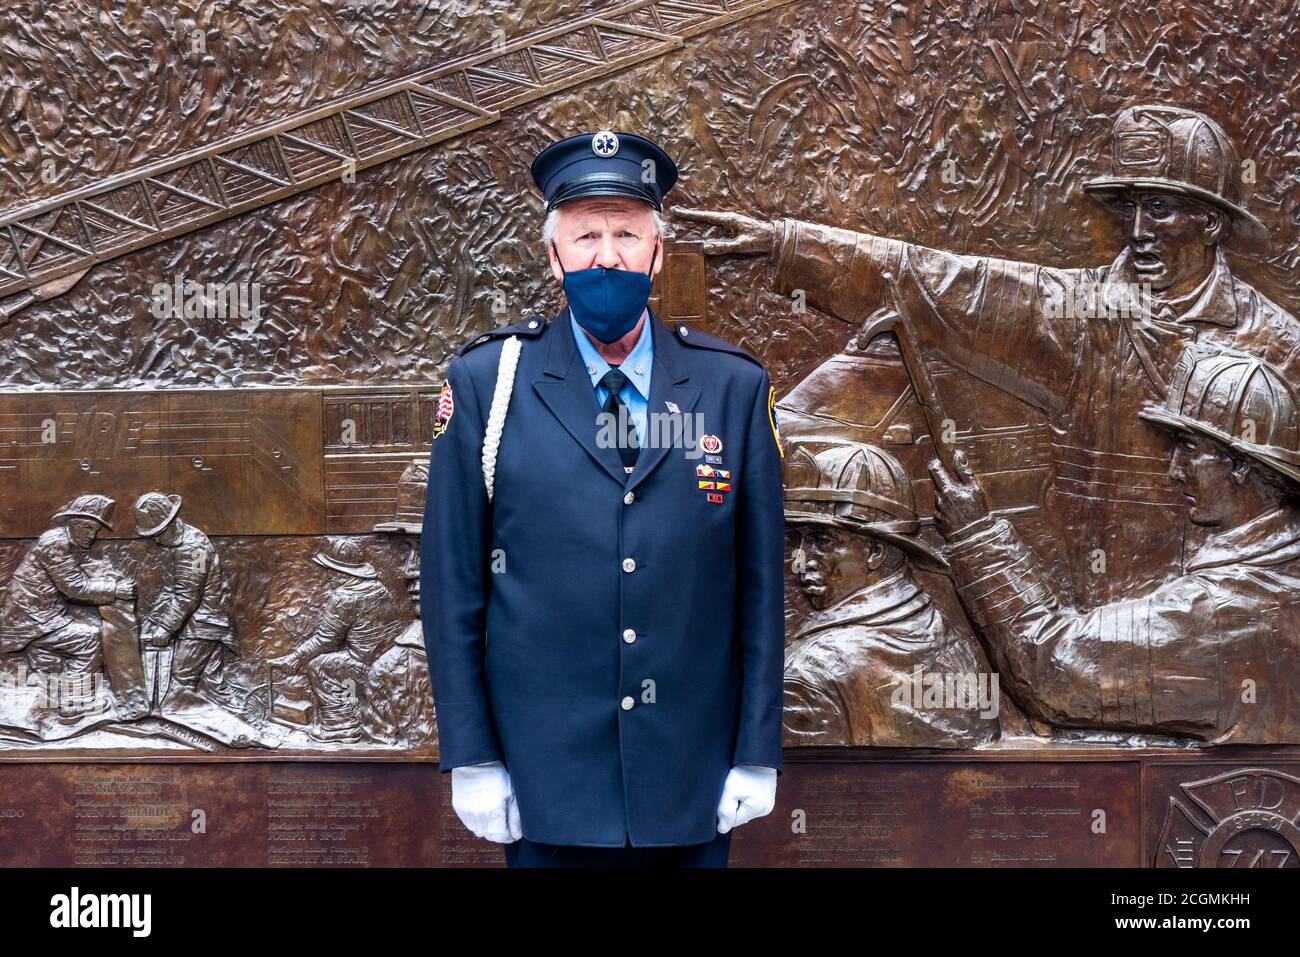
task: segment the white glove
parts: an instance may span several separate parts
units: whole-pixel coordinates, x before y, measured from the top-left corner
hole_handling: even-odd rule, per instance
[[[452,806],[463,825],[478,837],[499,843],[510,843],[522,838],[519,810],[509,774],[502,762],[494,761],[476,765],[452,768]]]
[[[777,780],[777,772],[775,768],[747,765],[738,765],[731,768],[725,780],[717,811],[717,829],[719,833],[726,833],[732,829],[753,819],[769,814],[774,809]]]

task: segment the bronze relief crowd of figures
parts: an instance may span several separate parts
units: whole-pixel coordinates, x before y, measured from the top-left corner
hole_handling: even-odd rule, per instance
[[[101,494],[80,494],[52,516],[50,527],[28,546],[7,584],[0,612],[0,746],[15,749],[56,743],[95,750],[147,747],[152,743],[197,750],[428,751],[433,746],[435,722],[419,614],[418,534],[427,476],[427,461],[412,459],[399,480],[397,514],[373,531],[411,536],[402,575],[408,593],[399,597],[382,581],[358,537],[331,536],[310,560],[327,573],[326,595],[306,612],[310,621],[291,652],[266,659],[247,654],[241,641],[241,610],[232,599],[227,565],[213,539],[184,519],[182,496],[154,491],[138,496],[130,515],[136,537],[151,544],[148,556],[126,568],[92,552],[98,535],[121,521],[116,500]]]

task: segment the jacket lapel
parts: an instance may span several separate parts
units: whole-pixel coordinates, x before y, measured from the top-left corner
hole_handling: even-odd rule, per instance
[[[691,413],[700,395],[700,388],[686,384],[689,378],[686,365],[681,353],[684,348],[668,328],[650,311],[649,325],[654,337],[654,361],[647,412],[647,438],[658,433],[662,438],[668,430],[655,429],[656,414],[662,415],[668,412],[668,403],[672,401],[680,411],[683,418]],[[628,488],[635,488],[659,465],[669,451],[669,443],[662,441],[656,444],[641,449],[634,472],[629,477]],[[673,430],[672,435],[686,435],[698,442],[699,436],[683,427],[681,431]]]
[[[588,374],[582,362],[574,340],[566,309],[549,323],[547,331],[547,357],[543,375],[532,383],[535,391],[577,443],[622,487],[628,478],[615,447],[602,448],[597,442],[599,406]]]

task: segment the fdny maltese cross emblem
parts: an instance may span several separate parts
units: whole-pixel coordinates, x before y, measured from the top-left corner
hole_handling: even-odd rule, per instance
[[[1163,832],[1156,846],[1156,866],[1183,868],[1271,868],[1296,867],[1300,856],[1300,779],[1271,769],[1244,769],[1231,771],[1204,780],[1180,784],[1186,803],[1177,796],[1170,796]]]

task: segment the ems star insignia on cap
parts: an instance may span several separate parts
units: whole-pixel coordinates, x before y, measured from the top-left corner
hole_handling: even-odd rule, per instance
[[[619,150],[619,142],[617,135],[610,131],[604,130],[596,133],[592,139],[592,151],[598,156],[605,158],[613,157]]]
[[[433,425],[433,438],[437,439],[446,429],[452,417],[454,410],[453,392],[449,383],[444,383],[440,392]]]

